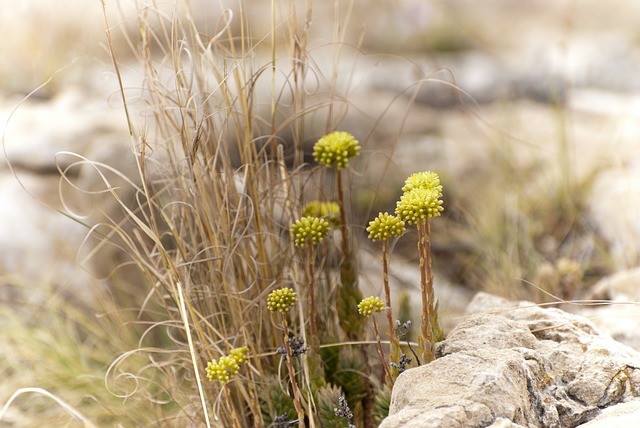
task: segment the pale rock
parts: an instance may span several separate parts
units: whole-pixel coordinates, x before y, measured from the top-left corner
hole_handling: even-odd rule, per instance
[[[67,88],[51,99],[29,99],[21,103],[7,101],[0,106],[4,150],[0,155],[0,220],[5,226],[0,232],[0,271],[9,272],[14,282],[26,281],[33,284],[42,284],[43,296],[46,284],[55,284],[62,292],[84,302],[92,301],[90,286],[97,281],[86,271],[93,269],[81,260],[97,241],[85,239],[91,227],[104,219],[106,215],[117,219],[117,204],[108,188],[117,189],[117,194],[124,195],[132,188],[123,177],[111,170],[119,170],[129,177],[136,177],[135,162],[126,128],[126,119],[121,110],[110,108],[106,99],[85,94],[81,88]],[[3,294],[10,298],[17,290],[4,286]]]
[[[587,293],[583,296],[584,304],[572,307],[572,311],[590,319],[593,324],[616,340],[640,351],[640,268],[636,268],[619,272],[604,278],[590,288]]]
[[[637,266],[640,261],[640,194],[637,189],[640,181],[640,164],[636,159],[635,164],[629,161],[617,168],[612,168],[600,173],[593,184],[587,210],[591,221],[600,234],[609,244],[611,257],[618,269],[623,269]]]
[[[399,376],[393,390],[389,417],[383,421],[381,427],[459,427],[478,426],[576,427],[593,419],[604,409],[633,398],[640,385],[640,353],[600,333],[587,319],[553,308],[545,309],[529,302],[512,302],[480,292],[469,306],[469,317],[458,325],[436,348],[437,359],[430,364],[408,370]]]
[[[640,426],[640,399],[635,398],[635,399],[606,408],[594,419],[580,426],[580,428],[627,428]]]
[[[505,418],[497,418],[495,422],[488,427],[489,428],[524,428],[523,426],[515,423]]]

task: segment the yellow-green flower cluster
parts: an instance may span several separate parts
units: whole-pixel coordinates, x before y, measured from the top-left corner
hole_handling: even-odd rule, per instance
[[[424,189],[435,189],[438,193],[438,197],[441,198],[442,196],[442,186],[438,174],[430,171],[425,171],[412,174],[411,176],[406,179],[405,184],[402,189],[403,193],[407,193],[415,189],[423,188]]]
[[[335,202],[331,202],[313,201],[305,205],[303,209],[302,215],[306,217],[317,217],[326,219],[332,227],[336,227],[340,225],[340,206]]]
[[[379,297],[375,297],[371,296],[363,299],[358,305],[358,311],[360,314],[368,317],[373,314],[382,312],[384,309],[384,305],[382,301]]]
[[[417,188],[403,194],[397,204],[395,212],[397,216],[408,224],[414,224],[419,222],[428,217],[430,218],[439,216],[443,209],[441,200],[437,189]]]
[[[235,348],[230,351],[230,356],[236,359],[236,361],[240,364],[244,363],[248,360],[247,353],[248,349],[245,345],[244,347],[236,348]]]
[[[289,310],[297,301],[297,296],[295,292],[290,288],[283,288],[272,291],[268,296],[267,299],[267,306],[270,311],[277,311],[283,313]]]
[[[207,377],[212,381],[216,380],[222,384],[228,383],[232,377],[236,375],[240,369],[240,365],[247,361],[247,346],[239,348],[236,348],[231,351],[230,355],[221,357],[218,361],[214,360],[210,360],[206,368]]]
[[[361,149],[358,141],[349,132],[335,131],[320,138],[314,147],[313,155],[315,160],[320,164],[330,167],[335,167],[339,169],[344,169],[348,167],[350,159],[358,155]]]
[[[381,213],[373,220],[369,222],[369,226],[366,230],[369,234],[369,238],[373,241],[378,241],[387,240],[392,237],[397,237],[402,235],[405,231],[405,223],[397,217],[386,213]]]
[[[442,186],[438,174],[430,171],[425,171],[412,174],[406,181],[402,189],[404,193],[397,203],[395,214],[402,220],[409,224],[419,223],[426,218],[438,217],[443,210],[441,196],[442,198]]]
[[[301,218],[292,225],[290,231],[296,246],[303,246],[309,242],[316,244],[321,242],[326,236],[330,230],[328,221],[322,218],[307,216]]]

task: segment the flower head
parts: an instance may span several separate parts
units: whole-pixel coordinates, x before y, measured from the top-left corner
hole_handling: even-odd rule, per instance
[[[240,365],[248,360],[247,353],[248,349],[245,345],[244,347],[236,348],[235,348],[230,351],[230,356],[236,359],[236,360]]]
[[[326,219],[332,227],[336,227],[340,225],[340,206],[335,202],[330,202],[312,201],[304,206],[302,215],[306,217],[316,217]]]
[[[290,288],[283,288],[272,291],[268,296],[267,299],[267,306],[270,311],[276,311],[284,313],[290,309],[297,301],[297,297],[295,292]]]
[[[330,167],[335,167],[339,169],[344,169],[348,167],[349,159],[358,155],[361,149],[358,141],[349,132],[336,131],[321,137],[314,146],[313,155],[315,160],[320,164]]]
[[[442,201],[439,197],[439,190],[435,188],[430,189],[424,188],[417,188],[403,194],[397,204],[395,212],[397,216],[408,224],[418,223],[427,217],[431,218],[439,216],[443,210]]]
[[[371,296],[363,299],[358,305],[358,312],[362,315],[369,317],[371,314],[382,312],[384,309],[384,305],[381,299],[378,297]]]
[[[230,355],[221,357],[218,361],[214,360],[209,361],[206,370],[207,376],[211,381],[215,380],[223,384],[229,383],[230,379],[238,373],[241,364],[247,361],[246,351],[247,353],[247,346],[239,348],[236,348],[231,351]]]
[[[438,174],[430,171],[426,171],[413,174],[406,179],[405,184],[401,190],[406,193],[416,189],[422,188],[427,189],[433,189],[437,190],[438,194],[438,198],[442,198],[442,186]]]
[[[392,237],[397,237],[402,235],[405,231],[405,223],[398,218],[385,212],[385,214],[381,213],[373,220],[369,222],[369,226],[366,230],[369,234],[369,239],[376,241],[387,240]]]
[[[323,240],[330,230],[328,221],[322,218],[306,216],[308,217],[303,217],[294,223],[291,227],[290,231],[296,246],[303,246],[309,242],[314,243],[319,243]]]

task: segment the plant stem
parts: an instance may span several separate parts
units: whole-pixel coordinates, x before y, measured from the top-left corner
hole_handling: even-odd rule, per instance
[[[342,248],[343,254],[345,258],[351,257],[351,253],[348,232],[346,217],[346,213],[344,201],[344,195],[342,179],[342,173],[340,169],[337,169],[336,172],[337,181],[338,201],[340,212],[340,220],[342,239]]]
[[[393,381],[388,364],[385,358],[381,343],[381,341],[378,326],[376,321],[375,316],[372,316],[374,329],[376,337],[377,347],[378,352],[383,368],[386,377],[388,382],[388,387],[392,387],[394,382]]]
[[[241,428],[240,422],[239,422],[237,414],[234,407],[232,403],[231,396],[228,385],[224,385],[223,387],[225,395],[225,399],[230,410],[233,422],[233,427],[236,428]]]
[[[315,307],[314,275],[314,258],[313,245],[310,241],[308,247],[308,271],[309,279],[308,277],[309,285],[309,305],[310,327],[310,334],[312,338],[317,336],[316,316]]]
[[[429,324],[431,336],[431,349],[433,358],[435,359],[435,343],[438,341],[443,339],[443,331],[439,321],[437,309],[437,301],[435,297],[435,293],[433,283],[432,264],[430,235],[430,224],[427,219],[425,226],[425,245],[427,277],[427,290],[429,306]]]
[[[430,266],[430,253],[428,233],[429,229],[428,218],[422,222],[417,224],[418,234],[418,245],[420,261],[421,284],[420,282],[422,304],[421,327],[421,340],[422,356],[426,363],[428,363],[434,360],[433,349],[433,338],[431,324],[431,314],[433,310],[432,305],[434,303],[429,300],[430,294],[433,295],[433,287]],[[428,290],[431,289],[431,294]]]
[[[298,416],[299,428],[305,428],[304,417],[304,411],[302,405],[301,406],[300,392],[298,388],[292,362],[292,354],[289,342],[289,332],[285,314],[283,314],[283,319],[282,323],[284,334],[284,341],[286,353],[286,361],[288,369],[290,381],[291,381],[293,392],[293,402]]]
[[[342,177],[342,172],[338,169],[336,174],[338,193],[338,203],[340,210],[342,242],[342,246],[343,258],[340,269],[340,284],[336,306],[338,310],[338,315],[341,327],[349,340],[356,340],[362,336],[363,331],[366,320],[360,317],[354,309],[362,299],[362,294],[358,287],[358,274],[357,259],[352,251],[346,216],[345,201]]]
[[[395,362],[400,356],[399,341],[395,333],[392,311],[391,302],[389,281],[388,272],[388,240],[384,240],[382,245],[383,261],[383,280],[386,304],[386,315],[388,324],[390,345],[390,359]]]

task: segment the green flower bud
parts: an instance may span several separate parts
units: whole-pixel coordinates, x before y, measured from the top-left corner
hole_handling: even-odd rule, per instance
[[[267,306],[270,311],[277,311],[283,313],[287,311],[297,302],[297,298],[296,294],[292,289],[288,288],[282,288],[273,291],[268,295],[267,300]]]
[[[339,169],[344,169],[348,167],[350,159],[358,155],[361,149],[358,141],[348,132],[335,131],[320,138],[314,146],[313,157],[320,164],[329,167],[335,167]]]
[[[302,214],[305,217],[316,217],[326,219],[329,223],[331,227],[338,227],[340,224],[340,206],[335,202],[329,202],[313,201],[305,205]]]
[[[247,353],[247,346],[239,348],[236,348],[231,351],[229,356],[223,356],[218,361],[214,360],[209,361],[206,370],[207,376],[211,381],[215,380],[223,384],[225,384],[229,382],[233,376],[237,375],[241,364],[247,361],[246,351]]]
[[[322,242],[330,230],[328,221],[327,220],[315,217],[302,217],[291,226],[290,232],[294,240],[296,246],[303,246],[309,242],[309,241],[315,244]]]
[[[230,356],[235,359],[239,363],[237,364],[242,364],[248,360],[247,353],[248,349],[245,345],[244,347],[236,348],[235,348],[230,351]]]
[[[407,193],[415,189],[436,189],[438,194],[438,198],[442,198],[442,187],[438,174],[430,171],[421,172],[415,173],[406,179],[405,184],[402,188],[403,192]]]
[[[368,317],[373,314],[382,312],[384,309],[384,304],[380,298],[371,296],[363,299],[358,305],[358,311],[360,314]]]
[[[398,218],[385,212],[385,214],[381,213],[373,220],[369,222],[369,226],[366,230],[369,234],[369,238],[373,241],[378,241],[387,240],[392,237],[397,237],[402,235],[405,231],[405,223]]]
[[[443,202],[439,198],[439,193],[438,189],[416,188],[402,195],[401,199],[397,203],[395,212],[398,218],[409,224],[414,224],[420,222],[427,217],[431,218],[439,216],[444,209],[442,206]]]

